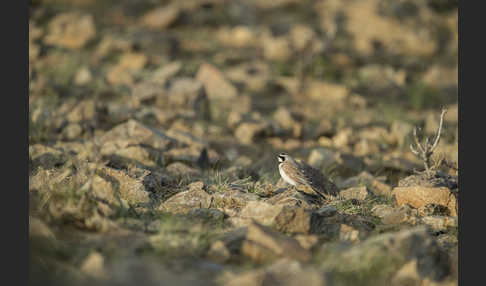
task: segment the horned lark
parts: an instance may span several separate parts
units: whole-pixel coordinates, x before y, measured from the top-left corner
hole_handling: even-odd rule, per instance
[[[338,190],[334,183],[332,182],[323,174],[319,170],[312,167],[303,162],[298,162],[286,153],[280,153],[278,156],[279,166],[279,172],[284,181],[294,186],[304,185],[309,187],[325,199],[330,199],[338,196]]]

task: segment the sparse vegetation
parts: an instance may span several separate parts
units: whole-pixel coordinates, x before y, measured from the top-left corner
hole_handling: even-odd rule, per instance
[[[410,146],[411,151],[417,156],[423,160],[425,169],[426,176],[431,176],[431,172],[435,169],[437,169],[442,162],[441,159],[433,163],[431,160],[432,156],[440,141],[441,134],[443,123],[443,118],[447,110],[443,109],[440,116],[440,121],[439,125],[435,139],[433,139],[433,143],[429,142],[429,138],[427,136],[421,144],[418,139],[417,130],[416,126],[413,131],[413,135],[415,146],[412,143]]]

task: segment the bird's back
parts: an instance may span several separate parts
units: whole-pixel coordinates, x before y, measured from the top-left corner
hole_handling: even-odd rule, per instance
[[[308,165],[304,162],[300,161],[302,162],[298,162],[299,168],[302,174],[305,179],[306,184],[314,190],[325,198],[329,198],[330,196],[334,197],[338,196],[339,191],[336,185],[331,181],[319,170]]]

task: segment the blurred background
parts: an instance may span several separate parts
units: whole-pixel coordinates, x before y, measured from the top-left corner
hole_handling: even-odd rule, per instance
[[[29,144],[30,213],[42,235],[64,242],[52,247],[53,241],[31,241],[31,284],[62,283],[63,279],[102,279],[110,272],[117,286],[138,282],[148,285],[180,283],[212,285],[225,266],[208,263],[192,267],[194,273],[182,278],[172,273],[186,273],[176,262],[159,270],[160,257],[137,259],[132,255],[147,248],[143,234],[156,216],[150,207],[134,204],[128,197],[126,208],[105,203],[109,198],[89,204],[76,192],[94,180],[88,180],[100,167],[123,171],[121,177],[138,178],[147,172],[161,176],[150,186],[152,203],[158,205],[194,181],[201,180],[206,184],[222,185],[233,180],[244,180],[263,193],[279,181],[275,154],[285,151],[323,171],[340,186],[350,177],[367,172],[391,188],[397,186],[399,180],[423,168],[423,162],[409,151],[413,127],[420,126],[422,135],[433,136],[438,130],[441,107],[447,108],[441,140],[436,154],[447,162],[444,172],[457,176],[458,104],[458,0],[287,0],[261,1],[195,0],[173,1],[141,0],[30,0],[29,11]],[[124,234],[112,240],[107,236],[86,241],[77,231],[100,233],[113,228]],[[50,195],[57,181],[69,186],[70,194]],[[116,252],[126,244],[131,245],[130,255]],[[103,270],[103,259],[116,271]],[[64,180],[85,171],[84,178]],[[82,211],[73,207],[83,205]],[[246,267],[236,263],[233,267]]]

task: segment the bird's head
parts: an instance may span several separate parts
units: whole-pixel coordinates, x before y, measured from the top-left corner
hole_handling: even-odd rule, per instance
[[[285,153],[280,153],[277,157],[279,162],[281,163],[286,161],[288,159],[289,155]]]

